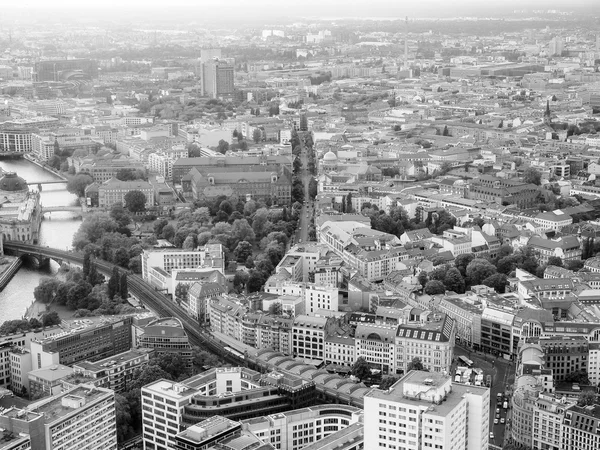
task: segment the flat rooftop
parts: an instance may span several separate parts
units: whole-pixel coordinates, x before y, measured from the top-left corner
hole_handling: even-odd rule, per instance
[[[79,408],[75,408],[63,405],[63,399],[70,399],[79,401],[83,401],[85,405],[88,405],[101,399],[101,398],[109,395],[112,396],[112,391],[105,389],[89,386],[82,385],[77,387],[58,396],[50,397],[49,399],[30,405],[28,409],[45,416],[45,423],[52,423],[62,418],[79,410]]]

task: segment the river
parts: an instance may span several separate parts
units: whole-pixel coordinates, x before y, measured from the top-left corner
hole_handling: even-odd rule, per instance
[[[51,267],[41,271],[30,268],[24,265],[13,278],[0,294],[0,323],[6,320],[21,319],[27,308],[34,300],[33,292],[41,277],[53,275],[58,269],[58,264],[52,262]],[[40,231],[39,244],[60,249],[71,248],[72,238],[82,221],[73,219],[75,213],[65,212],[45,213],[45,218],[42,222]],[[24,159],[19,160],[0,160],[0,168],[5,171],[15,172],[28,182],[59,180],[57,176]],[[66,184],[51,184],[42,186],[41,201],[43,206],[68,206],[78,204],[77,197],[66,190]],[[32,185],[32,189],[37,189],[37,185]]]

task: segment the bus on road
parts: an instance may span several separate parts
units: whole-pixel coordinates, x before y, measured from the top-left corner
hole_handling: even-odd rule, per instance
[[[460,362],[469,368],[471,368],[473,365],[473,361],[472,361],[464,356],[459,356],[458,358]]]

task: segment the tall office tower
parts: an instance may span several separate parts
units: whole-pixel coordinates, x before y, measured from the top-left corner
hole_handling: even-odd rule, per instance
[[[490,395],[488,388],[453,383],[451,377],[437,372],[411,371],[386,391],[374,389],[364,397],[364,450],[415,450],[427,448],[449,450],[480,450],[488,447]]]
[[[83,450],[117,450],[117,442],[114,391],[87,385],[80,385],[74,389],[29,405],[24,409],[10,408],[0,412],[0,449],[7,438],[14,439],[13,443],[19,446],[11,446],[6,448],[22,450],[30,448],[37,450],[68,450],[72,449]]]
[[[558,37],[554,37],[550,42],[549,47],[549,54],[552,56],[560,56],[562,53],[564,49],[564,44],[562,38]]]
[[[205,63],[216,59],[220,59],[222,58],[221,49],[201,49],[201,53],[200,60],[201,63]]]
[[[202,90],[202,95],[206,95],[212,98],[216,98],[224,96],[230,96],[234,94],[234,66],[223,61],[217,60],[212,60],[202,64],[202,78],[201,82]]]

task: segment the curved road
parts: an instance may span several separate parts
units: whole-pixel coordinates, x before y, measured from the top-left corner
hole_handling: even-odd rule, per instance
[[[202,329],[197,322],[188,316],[182,308],[143,280],[140,276],[127,271],[128,289],[133,294],[146,306],[162,317],[176,317],[181,321],[192,345],[201,346],[230,363],[235,364],[246,363],[246,358],[255,365],[265,370],[271,370],[275,368],[281,372],[289,372],[286,370],[275,366],[271,363],[249,355],[245,357],[239,358],[225,350],[227,346],[217,340],[208,332]],[[4,243],[4,251],[18,256],[25,255],[30,255],[34,257],[48,257],[59,260],[83,265],[83,254],[78,252],[70,252],[47,247],[27,244],[19,242],[8,241]],[[363,408],[364,403],[363,396],[354,396],[350,393],[343,393],[334,388],[319,383],[315,383],[317,391],[323,396],[334,402],[342,402]],[[115,265],[95,258],[94,263],[99,271],[105,275],[110,276]],[[329,383],[337,375],[330,375],[325,383]],[[306,377],[299,375],[308,381],[314,381],[313,377]],[[319,370],[316,374],[328,372]],[[338,377],[340,382],[345,379]],[[122,272],[126,271],[119,267]]]

